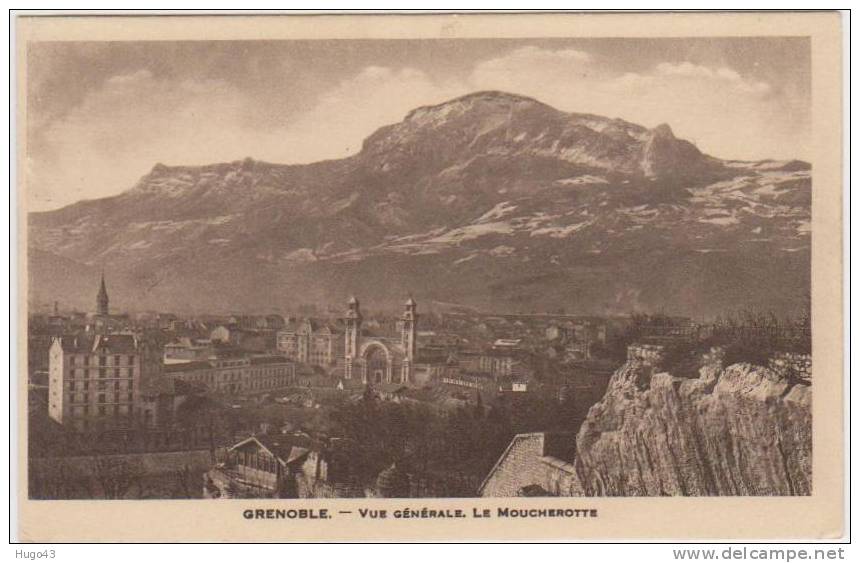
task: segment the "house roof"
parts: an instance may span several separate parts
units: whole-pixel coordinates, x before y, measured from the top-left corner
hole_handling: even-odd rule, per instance
[[[163,372],[167,374],[181,373],[199,370],[208,369],[212,367],[208,361],[202,360],[197,360],[195,361],[190,361],[179,363],[165,363],[163,366]]]
[[[342,328],[338,322],[332,320],[324,319],[305,318],[300,320],[293,319],[286,323],[283,329],[279,330],[280,333],[298,332],[302,327],[307,326],[312,333],[325,332],[329,332],[335,334],[342,332]]]
[[[256,445],[268,451],[286,465],[301,460],[314,446],[312,439],[298,435],[279,435],[275,436],[263,435],[255,435],[247,438],[235,444],[229,448],[229,451],[234,451],[245,447],[249,445]]]
[[[269,356],[254,356],[250,357],[250,361],[251,365],[258,365],[281,364],[289,364],[293,363],[291,360],[284,356],[271,355]]]
[[[107,335],[90,335],[64,336],[59,339],[64,352],[71,353],[94,353],[98,352],[106,354],[129,354],[136,353],[138,349],[139,341],[134,335],[128,334],[109,334]]]

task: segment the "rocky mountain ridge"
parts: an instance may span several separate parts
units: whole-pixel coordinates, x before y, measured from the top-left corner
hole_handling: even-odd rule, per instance
[[[791,313],[808,289],[811,171],[806,162],[725,161],[704,154],[691,143],[676,138],[667,124],[650,129],[618,119],[562,112],[530,98],[498,92],[479,92],[441,104],[415,109],[399,123],[382,127],[366,139],[360,152],[348,158],[305,165],[280,165],[248,160],[202,166],[156,166],[133,187],[119,195],[29,216],[30,300],[35,307],[59,300],[68,306],[89,308],[98,272],[104,267],[118,308],[265,312],[308,302],[337,303],[353,292],[382,307],[410,292],[429,307],[435,302],[458,303],[489,310],[522,312],[564,309],[585,313],[616,313],[657,309],[699,316],[747,306]]]

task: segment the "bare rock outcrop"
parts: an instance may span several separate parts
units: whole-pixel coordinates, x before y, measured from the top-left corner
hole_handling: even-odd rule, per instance
[[[715,357],[694,379],[674,377],[668,373],[654,373],[648,364],[639,360],[629,361],[614,374],[604,398],[592,407],[577,437],[576,471],[581,489],[570,494],[591,496],[734,495],[809,495],[811,491],[812,433],[811,409],[812,389],[809,384],[794,382],[768,368],[746,364],[737,364],[725,367]]]

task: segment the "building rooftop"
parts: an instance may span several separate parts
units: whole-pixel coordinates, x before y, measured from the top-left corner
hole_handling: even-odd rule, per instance
[[[190,361],[179,363],[165,363],[163,366],[163,370],[164,374],[182,373],[186,372],[207,369],[213,367],[209,361],[201,360],[194,361]]]
[[[107,335],[79,335],[63,336],[59,338],[62,347],[64,352],[71,353],[132,354],[137,352],[139,343],[138,339],[134,335],[128,334],[109,334]]]
[[[294,363],[289,358],[282,356],[273,355],[269,356],[254,356],[250,357],[250,361],[251,365],[285,364],[289,364]]]

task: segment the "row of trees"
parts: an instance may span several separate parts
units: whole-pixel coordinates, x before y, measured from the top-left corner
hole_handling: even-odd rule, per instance
[[[186,464],[176,469],[155,475],[147,474],[141,461],[132,456],[104,455],[95,455],[84,458],[58,458],[30,464],[28,471],[28,488],[29,498],[50,500],[65,499],[99,499],[194,498],[201,497],[202,472]]]
[[[481,394],[476,392],[474,404],[446,412],[424,404],[380,401],[367,392],[363,399],[354,403],[345,403],[331,411],[339,434],[345,438],[344,472],[367,484],[372,484],[379,472],[394,463],[405,467],[416,476],[446,476],[477,483],[485,476],[516,433],[555,430],[576,431],[586,415],[573,399],[564,402],[532,395],[517,397],[504,396],[490,407],[484,406]]]

